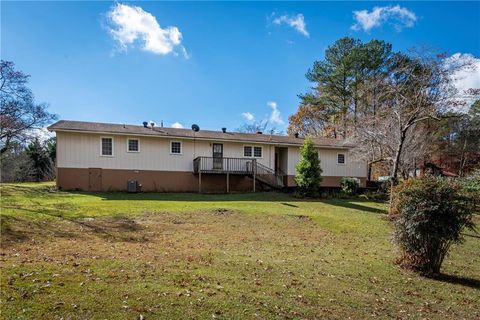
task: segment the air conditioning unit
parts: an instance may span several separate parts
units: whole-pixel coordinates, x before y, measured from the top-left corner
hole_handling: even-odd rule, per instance
[[[135,193],[140,191],[139,189],[139,185],[137,180],[128,180],[127,187],[127,191],[130,193]]]

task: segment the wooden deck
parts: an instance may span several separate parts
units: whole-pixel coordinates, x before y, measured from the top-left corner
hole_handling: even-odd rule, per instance
[[[209,157],[196,157],[193,162],[193,173],[199,175],[199,192],[202,192],[202,174],[222,174],[226,175],[227,185],[227,192],[229,192],[229,175],[247,175],[252,177],[253,179],[252,191],[255,192],[256,180],[273,188],[278,189],[283,188],[283,178],[284,174],[275,172],[276,171],[259,163],[258,163],[256,159],[246,158],[229,158],[223,157],[219,158]]]
[[[208,157],[198,157],[194,159],[193,168],[195,174],[203,173],[216,174],[228,174],[254,174],[254,169],[256,165],[256,159],[242,158],[228,158],[224,157],[220,158]]]

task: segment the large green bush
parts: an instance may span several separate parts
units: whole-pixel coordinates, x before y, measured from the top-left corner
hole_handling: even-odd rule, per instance
[[[428,276],[440,273],[441,265],[451,245],[463,242],[462,231],[468,229],[474,230],[473,216],[475,208],[471,193],[466,191],[464,185],[459,181],[446,178],[426,177],[419,179],[411,179],[402,183],[393,190],[393,213],[395,228],[394,238],[402,253],[399,263],[404,267],[416,270]]]
[[[310,138],[306,138],[300,150],[300,160],[296,166],[296,172],[295,181],[297,184],[302,195],[312,196],[318,194],[318,193],[322,179],[321,176],[322,170],[320,166],[320,161],[317,150],[314,145],[312,140]]]
[[[347,177],[343,177],[341,180],[340,184],[342,193],[345,195],[351,196],[356,194],[359,187],[359,180],[355,178]]]

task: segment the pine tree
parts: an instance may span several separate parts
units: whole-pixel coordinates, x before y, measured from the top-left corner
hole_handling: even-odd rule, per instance
[[[311,139],[307,138],[304,142],[300,150],[300,160],[296,166],[296,173],[295,180],[300,189],[301,193],[308,196],[312,196],[318,193],[322,178],[321,176],[322,170],[320,166],[320,160],[318,156],[318,153]]]
[[[26,150],[26,154],[30,157],[33,166],[32,169],[32,175],[37,182],[51,179],[53,176],[53,164],[45,147],[40,141],[38,137],[35,137],[33,141],[29,144]]]

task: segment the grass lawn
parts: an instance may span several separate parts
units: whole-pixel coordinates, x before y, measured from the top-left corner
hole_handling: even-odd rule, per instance
[[[56,192],[52,184],[2,184],[1,189],[1,319],[171,319],[347,319],[383,318],[414,319],[480,319],[480,238],[469,235],[463,245],[454,247],[444,263],[445,280],[426,279],[399,269],[394,263],[396,252],[391,243],[392,228],[385,218],[385,204],[358,200],[338,200],[304,201],[285,194],[267,193],[223,195],[171,194],[141,194]]]

